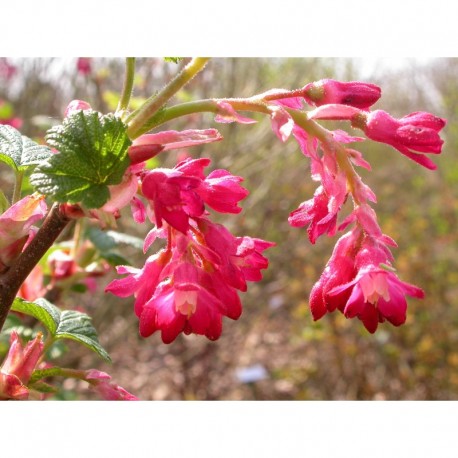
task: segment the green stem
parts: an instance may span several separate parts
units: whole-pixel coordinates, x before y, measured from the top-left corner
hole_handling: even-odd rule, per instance
[[[17,171],[15,175],[15,183],[12,200],[12,204],[13,204],[19,201],[21,197],[21,192],[22,184],[24,173],[23,171]]]
[[[245,99],[209,99],[179,104],[166,109],[161,114],[157,121],[149,124],[149,128],[152,129],[164,123],[180,117],[200,112],[206,112],[217,113],[219,109],[218,103],[223,101],[230,104],[235,110],[257,112],[269,114],[270,110],[265,102],[267,98],[272,100],[289,96],[300,96],[300,90],[295,91],[287,91],[283,94],[277,92],[275,95],[264,97],[262,94]],[[308,134],[319,139],[321,143],[336,155],[336,159],[340,167],[346,175],[349,190],[353,197],[355,204],[360,204],[357,197],[356,188],[360,182],[358,175],[356,173],[345,149],[340,143],[335,141],[329,131],[313,120],[308,118],[307,113],[284,107],[284,108],[291,116],[296,124],[305,130]]]
[[[66,368],[61,368],[61,372],[57,375],[68,378],[74,378],[78,379],[85,380],[86,375],[86,371],[85,370],[81,370]]]
[[[266,105],[266,104],[259,100],[254,99],[207,99],[179,104],[166,109],[161,113],[156,122],[149,123],[149,128],[150,130],[171,120],[192,114],[204,112],[217,113],[220,109],[217,102],[228,102],[236,110],[256,112],[267,114],[271,113]]]
[[[127,132],[131,139],[138,137],[142,127],[163,105],[196,75],[204,68],[209,59],[210,58],[193,58],[174,79],[167,84],[159,93],[151,97],[137,110],[130,115],[127,119],[129,126]]]
[[[43,360],[47,351],[55,341],[55,339],[52,334],[48,334],[48,335],[44,343],[42,354],[37,365],[38,366]]]
[[[86,221],[85,218],[79,218],[76,222],[73,237],[73,246],[72,246],[70,255],[74,260],[78,250],[82,239]]]
[[[126,57],[126,73],[122,93],[117,107],[116,112],[122,112],[127,110],[130,100],[133,88],[135,71],[135,58],[131,57]]]

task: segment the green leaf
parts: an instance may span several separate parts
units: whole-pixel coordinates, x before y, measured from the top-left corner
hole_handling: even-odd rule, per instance
[[[45,393],[47,394],[51,393],[55,393],[59,390],[57,388],[50,385],[44,382],[39,381],[33,384],[29,383],[28,387],[32,389],[41,393]]]
[[[92,325],[91,319],[88,315],[75,311],[67,310],[62,312],[60,321],[55,338],[58,339],[70,339],[81,343],[100,355],[104,359],[107,361],[111,361],[111,360],[108,354],[99,343],[97,333],[95,329]]]
[[[112,252],[103,252],[105,253],[101,253],[101,257],[107,261],[111,266],[128,265],[130,265],[130,262],[125,258],[116,253]]]
[[[98,354],[105,360],[109,362],[111,360],[108,354],[99,343],[97,333],[91,322],[91,318],[86,314],[76,311],[62,311],[57,307],[45,299],[41,298],[32,303],[16,297],[11,310],[24,313],[32,316],[42,322],[51,335],[55,340],[64,339],[68,339],[76,341],[86,346]]]
[[[128,245],[140,250],[144,249],[143,248],[143,240],[137,237],[122,233],[110,230],[106,231],[103,231],[96,227],[89,227],[87,231],[87,235],[90,240],[100,251],[104,252],[109,250],[115,247],[120,244]]]
[[[22,171],[33,165],[37,165],[54,155],[47,146],[41,145],[24,136],[17,130],[11,126],[7,125],[0,125],[0,161],[5,163],[16,171]]]
[[[33,384],[42,379],[49,377],[59,376],[62,375],[62,368],[57,366],[56,367],[52,367],[44,369],[34,370],[32,374],[30,379],[29,384]]]
[[[70,287],[70,290],[77,293],[85,293],[88,289],[87,285],[82,283],[76,283]]]
[[[50,333],[51,335],[55,336],[60,318],[61,311],[55,306],[45,299],[38,299],[34,302],[29,302],[17,297],[12,304],[11,311],[20,312],[32,316],[41,322]]]
[[[106,203],[110,196],[108,186],[121,183],[125,171],[130,164],[127,152],[128,148],[131,144],[126,132],[127,127],[120,119],[111,114],[105,115],[92,110],[81,110],[64,119],[63,124],[52,128],[48,131],[46,137],[48,144],[57,149],[60,153],[52,155],[46,162],[39,165],[31,176],[30,181],[40,193],[51,196],[55,200],[59,202],[80,203],[88,208],[100,208]]]

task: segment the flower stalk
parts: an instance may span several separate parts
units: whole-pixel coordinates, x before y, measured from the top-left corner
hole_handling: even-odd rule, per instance
[[[128,108],[133,88],[135,72],[135,58],[131,57],[126,57],[126,73],[123,87],[121,97],[116,110],[117,114],[119,112],[122,114]]]
[[[198,73],[203,70],[210,58],[193,58],[176,77],[169,82],[158,94],[152,96],[137,110],[132,113],[127,120],[129,122],[129,126],[127,132],[130,138],[134,139],[141,134],[141,129],[158,110]]]

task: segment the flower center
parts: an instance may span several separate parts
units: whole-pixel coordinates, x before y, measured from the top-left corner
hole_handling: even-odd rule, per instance
[[[373,274],[366,275],[362,278],[361,285],[364,295],[365,301],[375,305],[381,296],[385,301],[389,301],[390,299],[389,289],[386,277],[383,273],[371,273]]]
[[[177,290],[175,293],[175,304],[177,312],[187,316],[188,318],[195,313],[196,308],[197,304],[197,291],[184,291]]]

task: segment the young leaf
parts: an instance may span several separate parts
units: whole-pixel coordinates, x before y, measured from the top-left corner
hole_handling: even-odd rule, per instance
[[[59,153],[53,155],[45,162],[38,166],[30,178],[30,182],[42,194],[51,196],[55,200],[59,202],[80,203],[88,208],[100,208],[106,203],[110,196],[108,186],[119,184],[130,162],[126,151],[131,144],[126,132],[126,125],[118,118],[111,114],[105,115],[92,110],[81,110],[64,119],[63,124],[50,129],[46,136],[48,144],[57,149]]]
[[[59,376],[62,375],[62,368],[58,367],[50,367],[50,368],[34,370],[29,381],[30,386],[31,385],[42,379],[49,377]]]
[[[13,127],[8,125],[0,125],[0,161],[5,163],[16,171],[22,171],[33,165],[39,164],[52,156],[51,150],[46,146],[40,145],[23,135]]]
[[[108,354],[99,343],[96,331],[92,324],[91,319],[87,314],[75,311],[62,311],[57,307],[45,299],[41,298],[33,302],[26,301],[20,298],[16,298],[11,309],[13,311],[24,313],[32,316],[42,322],[51,335],[55,340],[64,339],[70,339],[81,343],[97,353],[104,359],[109,362],[111,360]]]

